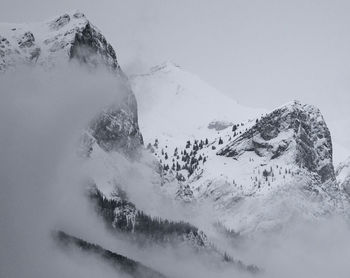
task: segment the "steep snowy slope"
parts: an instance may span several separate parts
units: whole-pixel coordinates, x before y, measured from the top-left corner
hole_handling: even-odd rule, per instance
[[[317,108],[295,101],[275,110],[271,113],[261,119],[251,129],[219,151],[217,155],[220,155],[237,159],[246,152],[252,153],[252,157],[256,156],[274,160],[286,155],[292,160],[289,162],[294,164],[314,175],[321,183],[330,180],[334,181],[334,172],[332,160],[333,148],[330,133],[320,112]]]
[[[186,140],[202,138],[206,136],[214,137],[217,131],[241,122],[258,117],[258,116],[265,111],[242,106],[232,99],[224,95],[214,88],[207,84],[195,75],[188,72],[171,62],[167,62],[163,64],[152,68],[149,73],[135,76],[131,79],[132,83],[132,87],[138,100],[139,106],[139,111],[140,125],[146,143],[153,142],[157,137],[162,145],[166,140],[177,145],[186,143]]]

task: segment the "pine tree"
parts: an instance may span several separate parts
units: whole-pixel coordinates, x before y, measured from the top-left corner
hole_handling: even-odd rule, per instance
[[[264,168],[263,175],[265,177],[266,181],[268,181],[268,177],[270,173],[265,169]]]
[[[156,148],[158,148],[159,143],[158,139],[155,139],[154,146]]]
[[[177,162],[176,166],[176,170],[179,171],[181,170],[181,167],[179,163]]]

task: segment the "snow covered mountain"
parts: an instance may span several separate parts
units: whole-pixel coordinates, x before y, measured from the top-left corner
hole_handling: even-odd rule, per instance
[[[291,162],[313,174],[318,181],[323,182],[330,180],[334,180],[334,172],[332,160],[332,143],[330,133],[322,116],[319,110],[313,106],[301,104],[300,102],[295,101],[275,110],[271,113],[262,118],[250,129],[218,152],[218,155],[235,158],[237,159],[246,152],[252,152],[251,156],[266,157],[271,161],[287,154],[292,160]]]
[[[320,111],[315,107],[294,101],[263,115],[264,111],[243,107],[233,100],[223,95],[196,77],[170,62],[151,69],[150,73],[132,77],[132,86],[139,101],[140,109],[140,124],[148,148],[162,164],[165,192],[187,202],[209,200],[213,201],[219,220],[228,228],[242,234],[252,234],[257,231],[266,231],[286,226],[296,216],[309,220],[334,213],[344,213],[343,208],[348,205],[347,197],[336,183],[332,158],[333,151],[330,133]]]
[[[133,155],[143,142],[138,124],[136,99],[130,88],[127,80],[118,63],[115,51],[102,34],[81,12],[71,12],[45,22],[25,24],[0,24],[0,72],[14,71],[19,66],[25,65],[42,67],[46,69],[55,69],[62,65],[66,65],[70,62],[75,62],[89,68],[103,67],[116,76],[124,88],[116,92],[116,102],[106,109],[92,121],[84,139],[88,152],[95,140],[104,150],[118,149],[129,155]]]
[[[96,65],[100,62],[99,59],[112,70],[120,68],[117,60],[115,51],[98,29],[90,23],[83,13],[79,12],[71,12],[45,22],[24,24],[12,24],[0,23],[0,71],[8,70],[22,64],[38,64],[50,68],[71,58],[75,58],[82,62]]]
[[[125,235],[129,241],[139,241],[149,245],[162,244],[184,244],[210,255],[218,263],[223,263],[235,268],[256,272],[257,267],[244,264],[240,261],[234,259],[224,252],[217,250],[204,233],[192,224],[179,220],[174,220],[159,216],[159,207],[151,207],[152,195],[150,187],[156,187],[155,191],[160,192],[162,178],[159,174],[159,165],[154,158],[147,153],[143,155],[143,139],[138,124],[137,103],[128,80],[118,64],[115,51],[98,29],[80,12],[74,12],[65,14],[47,22],[27,24],[0,24],[0,73],[14,72],[23,65],[30,67],[38,67],[53,71],[71,64],[78,64],[83,70],[87,68],[91,70],[100,69],[107,70],[121,83],[116,88],[116,100],[93,118],[83,133],[80,152],[83,156],[82,168],[87,172],[88,185],[93,185],[93,190],[90,190],[88,196],[99,217],[103,219],[108,229],[112,232]],[[73,243],[91,253],[104,253],[103,258],[109,260],[113,258],[113,263],[120,264],[137,264],[131,260],[118,254],[112,254],[98,246],[67,235],[63,233],[60,238]],[[144,201],[140,203],[134,195],[141,196]],[[137,273],[132,277],[149,277]],[[139,184],[149,191],[143,191]],[[135,185],[139,186],[135,193]]]
[[[254,236],[262,232],[286,229],[297,220],[316,221],[333,214],[348,217],[350,185],[350,160],[344,161],[335,172],[333,164],[333,149],[331,135],[319,108],[294,101],[271,111],[246,107],[208,85],[197,76],[170,62],[154,67],[147,73],[134,76],[129,80],[119,66],[115,51],[98,29],[81,12],[71,12],[43,23],[23,24],[0,24],[0,73],[15,72],[21,65],[38,66],[48,70],[54,70],[62,65],[77,64],[92,71],[98,68],[106,70],[119,80],[121,86],[111,89],[116,91],[116,100],[93,118],[82,134],[82,172],[86,173],[87,199],[110,234],[120,236],[132,246],[155,249],[175,249],[176,256],[190,254],[207,257],[215,268],[227,267],[253,273],[259,272],[258,266],[246,264],[228,254],[233,250],[215,240],[222,234],[237,241],[240,236]],[[119,272],[128,273],[133,277],[165,277],[158,269],[144,265],[133,256],[110,251],[112,246],[97,245],[61,231],[56,234],[56,240],[63,247],[71,247],[103,259]]]

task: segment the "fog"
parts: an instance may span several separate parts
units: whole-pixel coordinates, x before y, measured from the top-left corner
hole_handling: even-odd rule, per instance
[[[87,175],[84,161],[77,155],[80,135],[89,122],[97,113],[110,104],[119,101],[124,88],[115,76],[101,70],[89,72],[77,67],[70,66],[46,72],[42,69],[22,68],[16,72],[0,76],[1,92],[0,115],[0,128],[1,132],[0,143],[0,175],[1,179],[0,196],[0,239],[1,243],[0,256],[0,277],[73,277],[119,277],[117,272],[104,262],[92,256],[84,255],[77,250],[64,254],[52,239],[52,231],[61,229],[71,234],[137,260],[160,271],[167,271],[181,278],[185,272],[192,273],[201,265],[203,271],[198,273],[207,273],[210,268],[204,268],[201,259],[194,258],[191,262],[186,261],[189,256],[195,256],[187,247],[180,247],[176,250],[157,247],[140,250],[137,245],[126,242],[123,238],[111,236],[105,229],[102,220],[96,216],[84,193],[84,185]],[[131,196],[142,205],[138,198],[146,192],[140,187],[141,181],[137,176],[127,184],[139,183],[140,192],[136,193],[137,186],[130,187]],[[150,190],[148,195],[156,197]],[[166,213],[170,216],[172,209]]]
[[[90,74],[74,68],[67,68],[47,73],[42,70],[24,68],[15,74],[8,74],[0,77],[1,91],[0,114],[0,166],[1,185],[0,190],[0,238],[1,244],[0,258],[1,262],[0,277],[94,277],[99,276],[116,277],[115,272],[101,263],[95,262],[96,267],[89,267],[91,258],[75,262],[59,253],[50,237],[50,232],[63,222],[67,225],[73,223],[82,230],[95,226],[94,218],[89,216],[89,212],[81,193],[80,178],[76,155],[77,140],[82,129],[96,112],[107,104],[117,99],[118,82],[106,73],[99,74],[97,83]]]
[[[349,277],[350,269],[348,262],[347,263],[350,254],[349,225],[344,219],[335,217],[322,220],[318,222],[309,222],[300,220],[296,220],[288,225],[284,231],[272,232],[269,234],[261,234],[253,238],[247,239],[241,242],[223,241],[228,247],[229,252],[241,257],[244,261],[249,260],[250,262],[260,266],[264,271],[262,277],[320,277],[324,278],[329,277]]]
[[[106,263],[92,255],[86,255],[77,250],[63,252],[51,238],[51,231],[61,229],[73,235],[134,259],[170,277],[249,277],[248,273],[242,273],[227,265],[216,263],[208,253],[199,254],[185,246],[171,247],[151,246],[142,248],[119,235],[112,235],[105,229],[101,219],[96,216],[93,209],[84,196],[84,182],[89,168],[77,154],[80,134],[89,121],[104,107],[119,100],[124,87],[115,76],[101,70],[89,72],[73,66],[48,72],[38,69],[24,68],[16,72],[0,76],[1,91],[0,116],[0,277],[123,277]],[[248,264],[253,263],[265,270],[257,275],[263,277],[347,277],[350,272],[347,261],[350,255],[349,226],[342,219],[328,219],[321,223],[292,222],[290,227],[281,233],[262,234],[242,240],[227,239],[211,228],[216,216],[209,203],[195,208],[182,206],[162,195],[148,179],[154,175],[151,167],[145,165],[145,161],[130,163],[125,158],[116,156],[124,188],[138,207],[151,215],[170,219],[190,221],[205,231],[220,250],[225,251]]]

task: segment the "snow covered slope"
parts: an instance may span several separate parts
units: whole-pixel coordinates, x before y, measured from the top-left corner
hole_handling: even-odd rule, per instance
[[[149,73],[135,76],[131,78],[133,91],[134,91],[139,104],[139,109],[140,127],[146,142],[153,142],[157,137],[161,142],[170,141],[176,144],[185,144],[187,139],[201,138],[205,136],[215,136],[216,132],[229,126],[258,117],[258,116],[265,111],[256,109],[249,108],[239,104],[234,100],[220,92],[206,83],[195,75],[188,72],[171,62],[166,63],[153,67]]]
[[[332,213],[343,213],[348,203],[347,197],[336,183],[332,158],[333,151],[330,133],[320,112],[317,108],[294,101],[274,110],[267,114],[262,111],[241,106],[233,100],[223,95],[193,75],[169,62],[152,69],[149,73],[132,78],[132,85],[140,104],[140,125],[147,143],[147,147],[159,160],[162,166],[164,181],[164,190],[170,195],[187,202],[211,200],[216,208],[218,219],[227,227],[243,234],[251,234],[257,231],[263,231],[285,227],[297,214],[301,219],[313,220]]]

